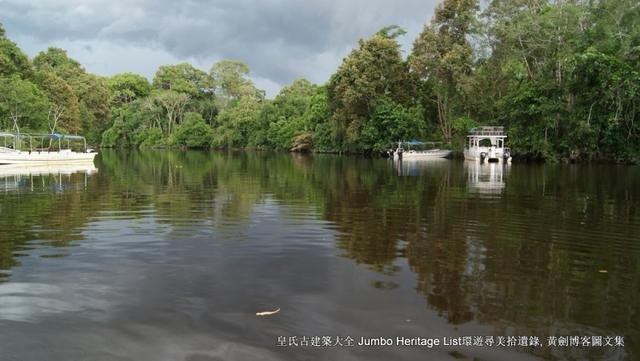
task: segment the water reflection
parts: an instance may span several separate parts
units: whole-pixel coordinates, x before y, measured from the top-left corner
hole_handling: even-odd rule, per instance
[[[96,196],[86,192],[92,182],[96,182],[97,169],[92,163],[69,165],[0,165],[0,234],[0,282],[7,281],[11,274],[11,269],[21,265],[24,258],[34,254],[42,258],[55,258],[64,257],[68,254],[66,250],[56,248],[74,246],[75,242],[86,238],[78,228],[86,223],[91,209],[97,207],[88,201]]]
[[[62,192],[72,189],[83,189],[87,186],[88,177],[96,173],[98,170],[93,163],[80,163],[78,164],[62,164],[28,165],[21,164],[13,165],[0,165],[0,191],[9,192],[16,192],[27,191],[32,192],[38,189],[47,190],[51,190],[55,192]],[[84,182],[78,182],[79,179],[84,180]]]
[[[472,161],[465,161],[464,166],[468,175],[468,183],[470,192],[486,195],[499,195],[504,191],[505,183],[511,164],[509,163],[484,163]]]
[[[450,166],[451,160],[444,158],[434,158],[432,159],[405,159],[401,160],[391,159],[388,161],[392,164],[395,171],[398,176],[419,176],[425,172],[439,168],[444,168]]]
[[[213,341],[274,359],[307,359],[303,351],[286,353],[272,347],[278,335],[344,332],[384,334],[406,332],[410,336],[473,335],[624,335],[626,348],[550,348],[507,350],[506,360],[526,359],[521,352],[548,359],[575,359],[630,358],[637,356],[640,318],[640,240],[640,170],[632,167],[581,166],[532,166],[466,163],[448,160],[390,166],[390,161],[352,157],[275,155],[263,153],[155,152],[105,152],[101,153],[98,174],[67,174],[67,192],[57,192],[47,187],[23,188],[30,192],[0,192],[0,252],[0,300],[0,320],[31,321],[35,333],[39,326],[72,324],[75,329],[91,328],[101,336],[114,336],[132,353],[123,358],[158,359],[158,354],[138,352],[158,345],[141,334],[152,334],[168,344],[179,344],[184,334],[198,335],[191,340],[203,353]],[[425,349],[399,355],[392,349],[373,352],[331,354],[331,359],[422,359]],[[0,328],[0,347],[4,350],[21,337],[16,328]],[[254,312],[275,306],[284,310],[278,318],[255,321]],[[490,350],[458,349],[469,358],[500,359]],[[83,340],[84,350],[101,349],[101,343],[73,334]],[[34,185],[50,178],[55,182],[59,176],[33,175]],[[436,351],[427,358],[448,358],[447,351]],[[54,332],[44,336],[57,340]],[[122,335],[137,335],[132,341]]]

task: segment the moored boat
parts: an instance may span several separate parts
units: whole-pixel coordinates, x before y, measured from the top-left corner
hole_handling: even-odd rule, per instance
[[[437,149],[419,150],[413,149],[413,147],[420,146],[427,144],[426,142],[414,141],[409,141],[407,142],[398,142],[398,145],[396,149],[392,151],[394,159],[411,160],[422,160],[440,158],[447,158],[452,155],[452,151],[445,149]]]
[[[442,158],[446,158],[452,155],[452,150],[430,149],[432,150],[425,150],[419,151],[413,150],[409,150],[402,153],[402,158],[406,160],[413,159],[417,159],[415,160],[422,159]]]
[[[55,133],[44,135],[34,135],[19,133],[10,133],[2,132],[0,135],[0,164],[71,164],[79,162],[93,162],[97,153],[87,147],[86,139],[82,136],[70,135],[64,135]]]
[[[472,160],[482,162],[503,162],[507,163],[511,162],[511,156],[509,148],[505,148],[505,141],[507,137],[502,126],[483,126],[472,129],[468,137],[468,144],[464,151],[465,160]]]

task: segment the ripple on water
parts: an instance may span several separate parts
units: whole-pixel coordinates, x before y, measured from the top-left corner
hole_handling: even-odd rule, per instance
[[[105,349],[104,339],[115,339],[126,357],[157,359],[163,349],[174,348],[176,359],[201,359],[213,342],[224,342],[240,349],[271,350],[278,335],[300,335],[310,332],[396,333],[404,329],[420,335],[458,334],[481,328],[486,334],[567,332],[639,334],[633,315],[638,313],[637,297],[640,220],[635,212],[639,197],[634,172],[618,173],[614,180],[603,176],[588,182],[559,168],[550,169],[524,165],[502,173],[500,178],[469,178],[470,166],[448,161],[402,178],[385,162],[345,157],[292,157],[288,155],[224,154],[212,152],[115,152],[101,151],[100,172],[90,178],[67,181],[80,186],[0,194],[0,317],[0,321],[21,321],[20,328],[1,328],[0,349],[27,342],[26,333],[46,342],[53,360],[64,360],[61,344],[71,339],[86,359],[119,352]],[[348,353],[354,359],[418,359],[424,355],[389,353]],[[272,318],[255,318],[255,312],[281,307],[283,312]],[[274,358],[293,359],[310,355],[276,352]],[[546,358],[589,358],[561,353]],[[35,347],[15,348],[19,357]],[[505,359],[518,360],[523,354],[508,354]],[[640,355],[638,347],[630,344],[627,350]]]

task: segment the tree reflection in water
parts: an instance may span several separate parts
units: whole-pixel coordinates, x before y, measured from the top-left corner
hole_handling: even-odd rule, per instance
[[[625,335],[627,350],[638,356],[640,313],[640,216],[637,211],[640,197],[640,172],[637,168],[613,166],[564,166],[480,164],[449,161],[397,165],[386,160],[331,156],[307,156],[261,153],[167,152],[104,152],[100,156],[97,174],[75,173],[61,177],[49,174],[0,178],[5,188],[0,197],[0,282],[10,280],[10,270],[20,265],[20,258],[38,249],[47,248],[46,256],[64,256],[65,252],[53,252],[52,247],[71,247],[84,239],[83,228],[106,214],[118,214],[129,219],[144,218],[152,212],[157,222],[171,227],[187,226],[184,232],[193,232],[211,226],[222,233],[250,226],[255,206],[270,200],[312,209],[337,232],[336,246],[342,256],[392,278],[371,282],[371,286],[391,293],[398,287],[392,276],[400,271],[403,259],[415,275],[417,292],[425,298],[427,306],[455,325],[473,322],[495,326],[495,334],[545,335]],[[542,349],[542,356],[566,358],[589,352],[589,358],[599,358],[606,349]]]

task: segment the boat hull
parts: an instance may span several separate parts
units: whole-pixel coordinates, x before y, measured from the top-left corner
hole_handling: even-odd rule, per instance
[[[12,152],[0,152],[0,164],[32,164],[36,165],[53,164],[71,164],[87,162],[93,162],[97,153],[81,153],[68,151],[54,152],[27,152],[16,151]]]
[[[489,149],[482,149],[478,150],[474,149],[470,150],[465,148],[464,155],[465,160],[469,160],[479,162],[483,162],[481,161],[492,163],[490,162],[501,163],[511,163],[512,158],[510,155],[506,156],[501,149],[490,153]],[[482,155],[481,157],[482,152],[485,152],[486,156],[483,160]]]
[[[446,158],[452,156],[452,151],[448,150],[440,150],[436,151],[410,151],[402,153],[402,160],[424,160],[429,159]]]

